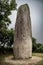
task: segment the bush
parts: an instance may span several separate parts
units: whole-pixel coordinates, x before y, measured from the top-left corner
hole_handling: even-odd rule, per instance
[[[0,48],[0,54],[5,54],[10,53],[8,54],[13,53],[13,48]]]
[[[41,47],[37,48],[36,52],[43,53],[43,46],[39,46]]]

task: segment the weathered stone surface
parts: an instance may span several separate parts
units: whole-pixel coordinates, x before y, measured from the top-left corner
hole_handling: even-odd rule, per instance
[[[23,4],[25,5],[21,5],[19,8],[17,13],[17,17],[15,27],[15,31],[14,44],[13,49],[15,58],[17,59],[18,58],[23,58],[23,59],[27,58],[32,57],[32,36],[31,29],[31,25],[30,12],[29,8],[27,4]]]

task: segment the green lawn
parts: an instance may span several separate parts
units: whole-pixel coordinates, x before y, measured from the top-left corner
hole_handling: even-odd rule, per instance
[[[41,57],[43,59],[43,53],[34,53],[31,55]],[[34,65],[43,65],[43,60],[41,60],[41,61]]]
[[[43,58],[43,53],[32,53],[33,56],[38,56]]]
[[[5,57],[10,55],[8,54],[6,55],[0,55],[0,65],[14,65],[12,64],[6,63],[4,60]],[[34,53],[31,55],[36,56],[38,56],[43,58],[43,53]],[[30,65],[43,65],[43,60],[42,60],[36,64],[27,64]],[[21,65],[20,64],[17,64],[17,65]],[[25,64],[21,64],[22,65],[23,65]]]

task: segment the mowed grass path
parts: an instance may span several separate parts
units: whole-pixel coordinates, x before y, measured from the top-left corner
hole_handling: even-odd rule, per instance
[[[12,64],[6,63],[4,60],[6,59],[4,58],[10,55],[13,55],[11,54],[7,54],[5,55],[0,55],[0,65],[14,65]],[[31,55],[36,56],[43,58],[43,54],[43,53],[34,53]],[[41,61],[35,64],[27,64],[30,65],[43,65],[43,59]],[[19,65],[25,65],[23,64],[16,64]]]

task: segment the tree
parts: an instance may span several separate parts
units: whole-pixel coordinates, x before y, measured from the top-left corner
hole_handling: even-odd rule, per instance
[[[32,38],[32,50],[34,53],[37,49],[36,39],[33,37]]]
[[[14,34],[14,30],[13,29],[9,30],[3,29],[5,30],[1,30],[0,33],[1,39],[0,37],[1,42],[0,46],[1,45],[3,44],[3,48],[7,42],[7,45],[11,46],[13,44]]]
[[[0,0],[0,46],[2,44],[3,45],[3,48],[6,42],[8,42],[9,38],[10,38],[10,34],[11,36],[13,35],[12,30],[9,31],[7,28],[8,26],[11,23],[10,19],[8,17],[10,15],[12,10],[15,10],[16,9],[16,3],[15,0],[12,0],[10,1],[10,0]],[[12,40],[10,39],[10,41]],[[12,35],[11,34],[12,34]]]
[[[33,36],[32,38],[32,51],[34,52],[38,52],[43,53],[43,44],[39,43],[37,43],[35,38]]]
[[[14,34],[15,30],[12,29],[7,31],[8,33],[7,32],[8,35],[7,40],[8,38],[7,45],[9,46],[13,45],[14,39]]]
[[[9,18],[7,17],[11,14],[11,10],[15,10],[16,8],[16,4],[15,0],[11,0],[9,4],[9,0],[0,0],[0,28],[3,28],[7,26],[5,25],[9,25],[11,22]]]
[[[43,44],[40,44],[42,45],[37,48],[37,52],[43,53]]]
[[[13,45],[14,37],[14,32],[16,32],[12,29],[8,30],[4,29],[4,30],[0,32],[1,38],[0,37],[1,42],[0,47],[0,53],[6,53],[7,50],[9,53],[9,49],[11,51],[12,50],[11,46]]]

